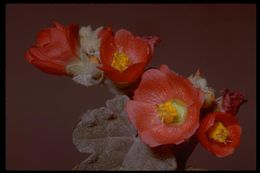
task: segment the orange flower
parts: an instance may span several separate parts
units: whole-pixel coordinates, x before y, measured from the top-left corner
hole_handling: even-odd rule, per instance
[[[199,121],[200,109],[203,103],[203,95],[201,91],[193,86],[189,80],[173,72],[165,65],[161,65],[160,69],[150,69],[143,74],[140,84],[134,94],[133,100],[128,101],[126,108],[130,120],[136,128],[143,142],[152,147],[154,147],[165,144],[180,144],[193,135],[199,126]]]
[[[111,29],[105,29],[100,34],[101,39],[100,50],[100,55],[102,66],[101,68],[104,72],[107,77],[116,83],[122,84],[131,83],[137,80],[142,74],[146,65],[149,63],[151,56],[153,52],[154,46],[160,39],[157,37],[146,37],[142,38],[137,36],[137,37],[133,36],[129,31],[122,29],[117,31],[114,36]]]
[[[78,37],[79,26],[72,24],[65,27],[57,22],[53,22],[55,27],[43,29],[37,36],[37,41],[36,45],[32,47],[25,53],[25,57],[27,61],[35,66],[41,70],[47,73],[59,75],[70,75],[66,70],[66,65],[76,59],[78,55],[79,44]]]
[[[239,146],[240,142],[241,129],[238,121],[236,117],[235,116],[228,113],[220,112],[215,112],[209,114],[203,119],[197,132],[197,135],[198,139],[202,146],[212,153],[218,157],[225,157],[233,153],[235,148]]]

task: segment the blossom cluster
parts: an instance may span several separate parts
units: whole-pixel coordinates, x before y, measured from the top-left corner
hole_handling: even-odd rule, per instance
[[[156,147],[168,144],[178,145],[187,142],[194,135],[201,145],[210,152],[219,157],[224,157],[233,153],[240,143],[241,129],[237,116],[239,108],[246,100],[242,93],[235,91],[223,90],[220,97],[216,98],[216,94],[213,88],[208,86],[207,81],[203,76],[199,70],[194,74],[188,77],[183,76],[172,70],[165,63],[156,68],[147,68],[155,50],[156,45],[160,42],[159,36],[136,36],[124,29],[120,29],[115,31],[110,27],[99,27],[93,31],[90,25],[86,27],[73,24],[67,26],[54,22],[54,26],[49,28],[43,29],[37,36],[36,44],[27,50],[25,57],[27,61],[39,69],[46,73],[71,77],[74,81],[87,87],[99,84],[106,85],[117,94],[124,94],[130,97],[125,107],[127,113],[128,119],[133,125],[137,131],[141,141],[151,147]]]

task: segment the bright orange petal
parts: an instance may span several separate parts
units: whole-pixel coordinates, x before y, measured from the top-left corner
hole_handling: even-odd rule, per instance
[[[138,79],[142,74],[144,70],[145,66],[145,64],[143,63],[136,63],[138,64],[134,64],[128,67],[125,71],[121,72],[113,68],[108,65],[103,64],[103,68],[102,66],[101,68],[104,72],[107,77],[113,81],[117,83],[131,83]]]
[[[152,109],[153,105],[147,103],[129,100],[127,103],[126,108],[127,114],[128,112],[128,117],[129,119],[139,132],[141,132],[147,129],[149,129],[154,125],[158,123],[160,123],[160,121],[156,116],[156,114],[153,108]]]
[[[172,95],[172,90],[173,90],[170,86],[167,79],[167,76],[163,73],[156,69],[151,69],[147,71],[143,74],[139,87],[136,90],[134,94],[134,100],[139,101],[146,102],[144,103],[159,104],[169,100],[173,98]]]
[[[146,64],[144,63],[138,63],[134,64],[130,66],[124,71],[123,72],[126,79],[124,80],[128,83],[131,83],[135,81],[143,74],[144,70]]]
[[[194,103],[195,102],[197,102],[202,105],[203,103],[203,93],[198,89],[194,87],[190,81],[186,78],[185,78],[170,70],[167,65],[161,65],[160,67],[160,71],[161,71],[168,76],[169,82],[171,87],[174,88],[173,93],[173,97],[184,101],[187,105],[190,105]]]
[[[220,158],[225,157],[232,154],[234,152],[234,148],[232,147],[225,147],[215,144],[213,144],[209,150],[209,151],[213,152],[216,156]]]
[[[241,127],[238,125],[231,125],[233,126],[228,126],[227,129],[229,133],[230,137],[230,139],[232,142],[230,144],[231,147],[235,147],[234,148],[239,146],[240,144],[240,139],[242,131]]]

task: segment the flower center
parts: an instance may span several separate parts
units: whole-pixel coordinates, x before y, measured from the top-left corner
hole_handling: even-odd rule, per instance
[[[121,72],[125,70],[126,69],[127,69],[129,63],[129,59],[127,55],[125,53],[121,52],[115,52],[113,56],[112,67],[120,71]]]
[[[186,114],[186,110],[185,106],[181,103],[177,101],[170,100],[158,105],[156,105],[156,109],[159,116],[160,117],[162,122],[166,124],[174,123],[178,123],[183,121]]]
[[[210,128],[209,134],[209,138],[210,138],[216,141],[221,143],[225,143],[227,142],[227,138],[229,134],[228,131],[221,122],[216,122],[218,123],[215,123],[213,127],[212,128],[211,130]]]

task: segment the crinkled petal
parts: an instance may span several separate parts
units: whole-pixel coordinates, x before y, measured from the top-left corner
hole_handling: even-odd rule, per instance
[[[146,36],[142,38],[146,41],[148,42],[146,43],[148,43],[150,47],[150,51],[149,60],[148,60],[149,62],[154,52],[154,49],[157,44],[161,42],[161,39],[157,36]]]
[[[222,91],[222,97],[221,108],[223,112],[229,113],[235,115],[237,114],[239,109],[241,105],[247,101],[242,93],[234,91],[235,92],[231,92],[227,89],[226,89]]]

